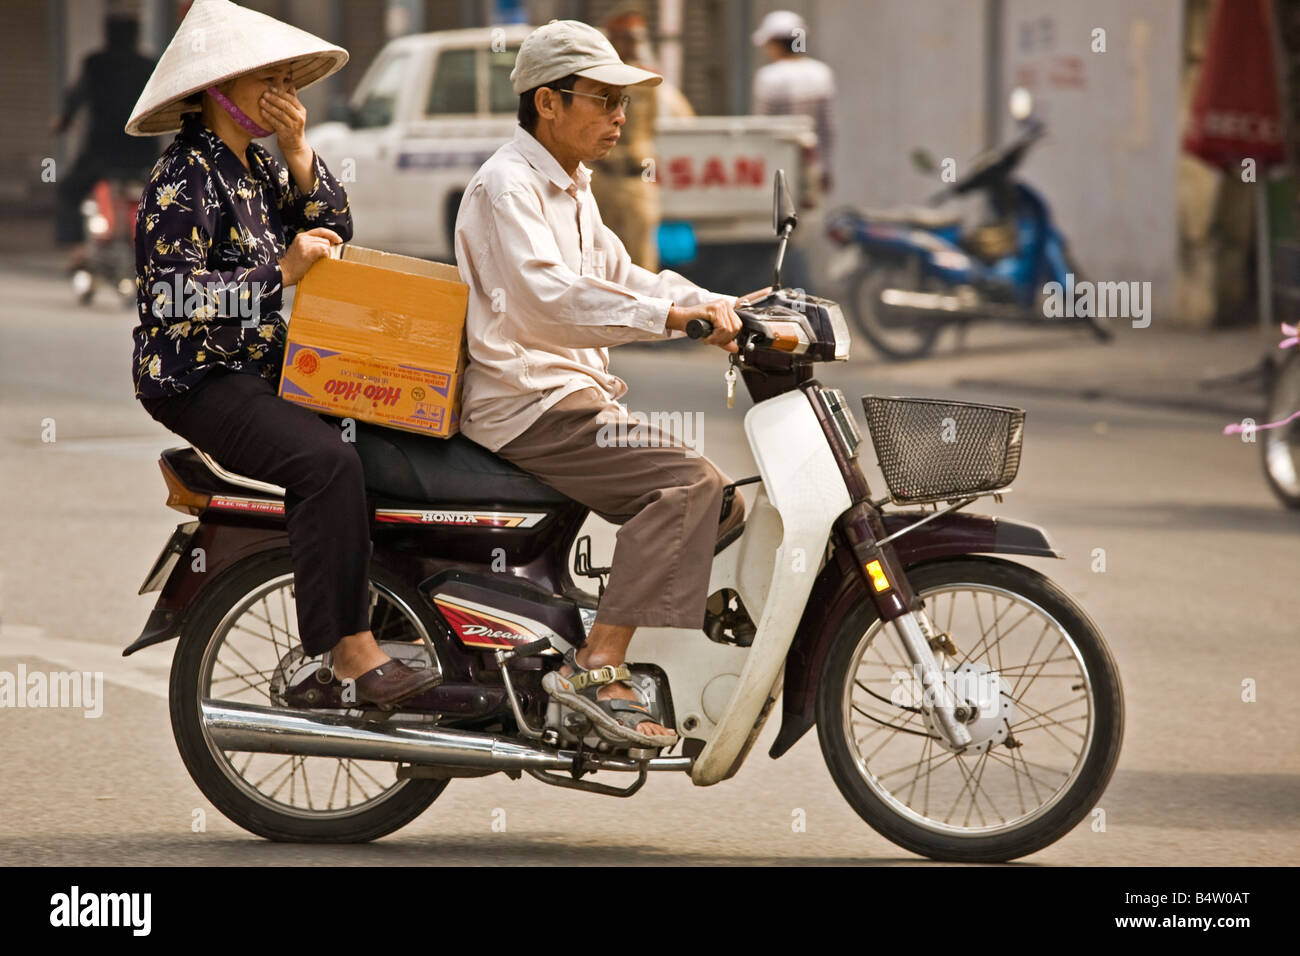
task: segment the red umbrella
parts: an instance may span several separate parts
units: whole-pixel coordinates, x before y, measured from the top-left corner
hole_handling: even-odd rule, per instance
[[[1285,156],[1268,0],[1219,0],[1215,4],[1208,42],[1183,142],[1184,149],[1211,164],[1239,169],[1242,159],[1253,158],[1259,168],[1284,162]]]
[[[1258,283],[1261,325],[1272,325],[1272,309],[1266,168],[1286,161],[1268,0],[1216,0],[1207,44],[1207,48],[1183,141],[1183,149],[1207,162],[1222,167],[1230,175],[1241,175],[1243,159],[1255,160]]]

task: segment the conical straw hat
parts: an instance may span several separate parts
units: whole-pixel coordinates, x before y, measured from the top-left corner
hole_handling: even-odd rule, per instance
[[[347,51],[298,28],[226,0],[195,0],[158,62],[132,112],[124,131],[139,136],[155,135],[180,129],[182,112],[194,110],[182,103],[188,96],[239,75],[273,65],[290,64],[295,88],[300,90],[342,68],[349,59]]]

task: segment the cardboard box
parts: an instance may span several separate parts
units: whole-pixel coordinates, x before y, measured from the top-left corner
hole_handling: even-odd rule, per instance
[[[298,284],[289,322],[279,396],[323,413],[446,438],[458,431],[463,376],[467,359],[464,330],[468,291],[454,266],[348,245],[334,248],[330,258],[317,260]]]

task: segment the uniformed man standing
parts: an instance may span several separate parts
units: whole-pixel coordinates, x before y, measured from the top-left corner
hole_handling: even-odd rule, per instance
[[[658,186],[655,181],[654,142],[656,122],[660,115],[694,115],[688,101],[673,87],[664,95],[662,89],[671,85],[663,82],[659,87],[629,86],[626,91],[630,101],[621,139],[607,157],[595,162],[591,187],[606,223],[623,242],[633,262],[651,271],[658,270],[657,231],[660,218]],[[612,45],[625,63],[656,72],[649,61],[646,19],[636,8],[623,8],[602,25]]]

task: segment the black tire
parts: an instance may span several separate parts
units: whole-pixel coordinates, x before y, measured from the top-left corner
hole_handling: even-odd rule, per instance
[[[1044,802],[1025,823],[968,835],[945,832],[937,820],[927,827],[886,802],[866,781],[867,761],[858,762],[852,728],[845,735],[845,682],[867,632],[879,622],[873,605],[866,595],[847,617],[824,662],[816,700],[816,719],[823,755],[837,787],[856,812],[878,833],[908,850],[936,860],[967,862],[1001,862],[1025,856],[1053,843],[1077,825],[1095,805],[1108,784],[1119,757],[1123,731],[1123,700],[1117,669],[1095,625],[1060,588],[1035,570],[1001,559],[976,557],[927,563],[909,572],[909,580],[922,597],[943,587],[964,584],[983,585],[1023,597],[1039,607],[1064,628],[1081,657],[1090,677],[1091,695],[1085,695],[1095,716],[1091,742],[1075,760],[1073,776],[1062,782],[1053,799]],[[877,774],[898,773],[878,765],[872,776],[881,787]],[[968,637],[952,634],[959,648]],[[925,797],[930,800],[930,779],[927,775]],[[1008,733],[1027,735],[1038,727]],[[975,760],[975,756],[954,757],[950,760]],[[852,682],[860,685],[855,667]],[[877,629],[873,641],[885,631]],[[926,753],[933,744],[927,737]],[[927,610],[936,606],[927,599]]]
[[[449,781],[424,778],[397,781],[384,795],[358,811],[282,812],[253,796],[234,781],[202,730],[199,687],[205,654],[223,620],[242,599],[270,581],[292,573],[288,552],[281,551],[254,557],[228,570],[197,603],[182,626],[171,672],[169,699],[174,736],[183,761],[196,785],[220,812],[245,830],[274,841],[317,843],[354,843],[371,841],[397,830],[419,816],[444,790]],[[420,601],[394,574],[372,561],[371,583],[389,590],[422,616]]]
[[[1095,314],[1098,309],[1094,308],[1093,315],[1085,317],[1081,320],[1088,326],[1097,340],[1103,342],[1111,342],[1115,336],[1111,317],[1102,317]],[[1079,268],[1073,255],[1067,249],[1064,253],[1067,271],[1074,275],[1076,288],[1080,281],[1086,281],[1086,276]]]
[[[1266,480],[1278,499],[1288,508],[1300,510],[1300,419],[1280,428],[1257,431]],[[1300,410],[1300,351],[1287,358],[1276,371],[1265,417],[1266,422],[1281,421]]]
[[[903,324],[888,321],[881,313],[879,299],[881,292],[888,288],[917,289],[920,283],[904,263],[896,261],[881,261],[857,272],[848,281],[847,309],[856,327],[882,357],[892,361],[915,359],[930,354],[944,323],[924,318],[916,318]]]

